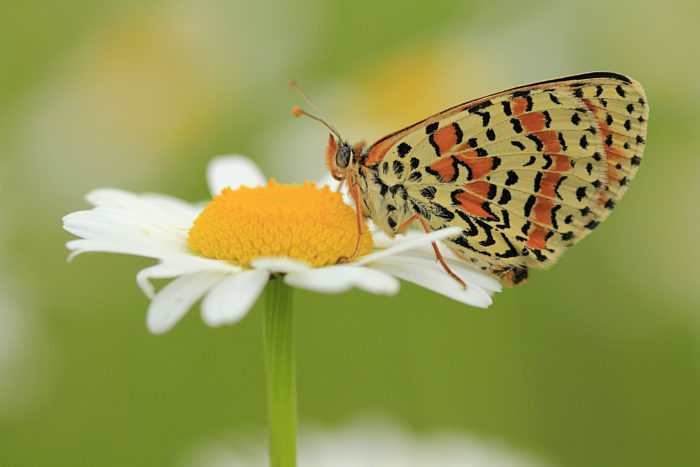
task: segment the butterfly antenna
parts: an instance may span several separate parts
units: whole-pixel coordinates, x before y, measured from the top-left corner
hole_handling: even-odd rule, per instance
[[[302,96],[302,97],[320,116],[313,115],[297,106],[292,107],[292,112],[294,116],[306,115],[306,116],[318,121],[328,128],[340,141],[342,139],[339,133],[331,123],[324,113],[320,109],[294,80],[288,81],[288,86]]]

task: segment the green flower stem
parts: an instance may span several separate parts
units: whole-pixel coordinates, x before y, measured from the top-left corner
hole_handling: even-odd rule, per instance
[[[294,332],[292,306],[292,288],[285,284],[281,278],[274,278],[268,282],[266,289],[264,323],[265,354],[267,377],[267,390],[270,465],[274,467],[296,467],[297,419]]]

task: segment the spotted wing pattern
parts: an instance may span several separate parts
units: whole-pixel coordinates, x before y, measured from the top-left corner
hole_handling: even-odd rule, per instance
[[[640,85],[629,78],[611,73],[590,73],[516,88],[454,107],[385,138],[371,146],[360,162],[376,171],[376,182],[387,186],[385,205],[401,205],[396,193],[403,197],[407,210],[419,213],[433,230],[452,225],[463,227],[462,233],[449,239],[448,246],[460,256],[499,276],[513,286],[527,277],[527,266],[545,268],[552,264],[567,247],[579,241],[604,220],[626,190],[640,163],[645,143],[648,114],[646,98]],[[383,216],[392,230],[400,223],[388,216]]]

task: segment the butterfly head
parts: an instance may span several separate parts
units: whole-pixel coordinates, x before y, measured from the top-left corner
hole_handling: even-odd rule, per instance
[[[288,82],[289,87],[299,93],[316,111],[318,115],[311,114],[297,106],[293,107],[292,111],[293,115],[298,116],[304,115],[318,121],[328,128],[331,132],[327,150],[327,164],[333,178],[341,182],[346,179],[348,174],[352,169],[353,162],[355,161],[355,152],[359,150],[360,146],[353,147],[350,143],[342,139],[339,133],[323,113],[300,87],[294,80]]]
[[[328,147],[326,155],[328,168],[334,179],[341,181],[345,180],[347,177],[347,173],[352,169],[352,165],[355,158],[353,146],[346,141],[337,138],[332,134],[329,137]]]

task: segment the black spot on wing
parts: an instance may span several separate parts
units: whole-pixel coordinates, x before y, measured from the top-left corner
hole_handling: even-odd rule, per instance
[[[500,205],[504,205],[508,203],[511,199],[511,194],[509,190],[507,189],[503,189],[501,196],[497,202]]]
[[[510,227],[509,214],[507,210],[501,210],[502,216],[502,223],[500,224],[495,225],[494,227],[498,229],[509,229]]]
[[[550,212],[551,223],[554,230],[558,230],[558,225],[556,217],[556,212],[563,206],[559,204],[553,207]]]
[[[525,136],[536,144],[536,149],[539,153],[543,148],[543,144],[541,140],[536,135],[532,134],[528,134]]]
[[[588,143],[586,135],[584,134],[580,139],[579,144],[581,148],[585,149],[588,147]]]
[[[537,193],[539,192],[541,186],[541,182],[543,175],[543,173],[538,171],[534,178],[534,192]]]
[[[415,213],[419,214],[422,217],[427,220],[431,219],[431,213],[422,205],[420,205],[411,200],[410,202],[411,206]]]
[[[406,154],[412,150],[411,146],[404,142],[403,142],[398,145],[397,149],[399,157],[402,158],[406,156]]]
[[[558,139],[563,151],[566,151],[567,149],[567,145],[564,138],[563,134],[560,131],[558,134]]]
[[[432,186],[428,186],[420,190],[420,194],[425,197],[431,200],[435,197],[436,191],[437,191],[435,187]]]
[[[456,139],[456,144],[460,144],[462,142],[463,136],[463,132],[459,124],[453,121],[452,125],[455,131]]]
[[[550,128],[550,126],[552,119],[548,111],[546,110],[542,112],[542,113],[545,118],[545,126],[546,128]]]
[[[396,184],[390,187],[389,186],[389,191],[392,195],[397,196],[399,196],[402,200],[406,201],[408,199],[408,195],[406,190],[404,186],[401,184]]]
[[[543,154],[543,159],[545,160],[545,164],[542,167],[543,170],[545,170],[549,169],[552,165],[553,161],[551,156],[548,154]]]
[[[510,121],[513,127],[513,130],[517,133],[522,133],[523,129],[520,120],[516,118],[512,118]]]
[[[426,134],[431,134],[435,132],[438,128],[439,126],[439,122],[433,122],[425,127],[425,130]]]
[[[450,221],[454,219],[454,213],[448,209],[439,204],[432,202],[429,206],[429,211],[437,217],[447,221]]]
[[[558,198],[563,200],[562,196],[561,195],[558,191],[563,181],[567,179],[567,176],[562,176],[557,183],[554,188],[554,192]]]
[[[527,200],[524,207],[524,213],[525,217],[529,217],[532,209],[533,208],[536,201],[536,197],[534,195],[530,195]]]
[[[500,232],[501,237],[508,246],[508,250],[502,253],[496,253],[496,256],[502,258],[509,258],[518,256],[518,252],[508,238],[503,232]],[[513,282],[517,283],[523,280],[516,278]]]
[[[584,226],[586,228],[590,230],[592,230],[596,228],[600,223],[599,221],[591,220],[589,223]]]
[[[404,166],[400,161],[396,160],[394,160],[392,166],[394,174],[399,178],[403,175],[404,167]]]
[[[428,139],[430,144],[433,148],[437,157],[441,157],[442,155],[440,151],[440,149],[436,142],[434,140],[434,135],[432,134],[431,133]]]
[[[506,116],[511,116],[512,114],[511,106],[509,100],[508,102],[507,100],[502,102],[503,111]]]
[[[495,244],[495,240],[492,233],[492,227],[485,222],[479,219],[474,220],[483,230],[485,235],[486,235],[486,239],[478,242],[478,244],[484,247],[488,247]],[[487,204],[489,203],[484,203]],[[483,204],[482,207],[483,209]]]
[[[487,127],[490,121],[490,112],[471,112],[480,116],[481,116],[482,120],[482,125],[483,127]]]

